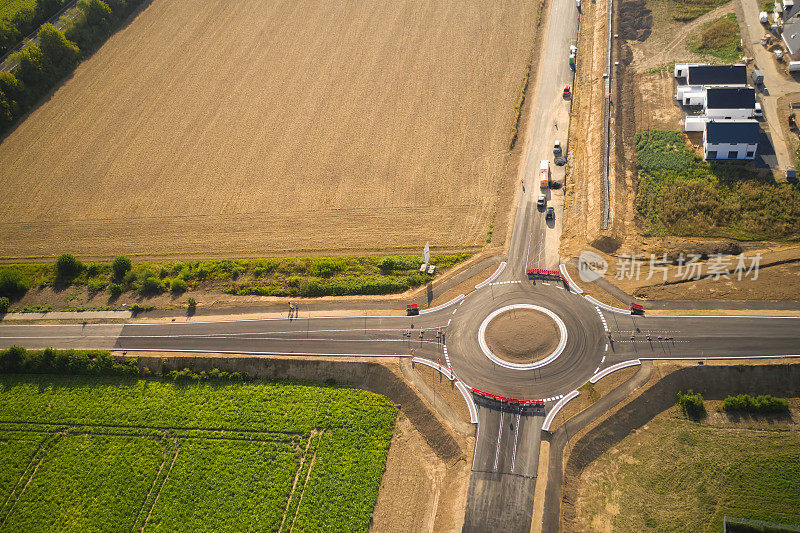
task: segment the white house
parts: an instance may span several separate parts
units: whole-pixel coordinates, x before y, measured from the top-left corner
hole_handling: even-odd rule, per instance
[[[705,87],[701,85],[677,85],[676,99],[684,106],[695,106],[704,105],[705,99]]]
[[[707,160],[724,159],[754,159],[757,150],[760,133],[758,121],[751,120],[711,120],[706,123],[703,138],[704,155]]]
[[[708,121],[708,117],[704,116],[686,116],[684,122],[684,131],[689,132],[704,132]]]
[[[705,115],[711,119],[746,119],[753,118],[756,100],[755,97],[755,89],[746,87],[708,87],[705,92],[705,100],[703,104]]]

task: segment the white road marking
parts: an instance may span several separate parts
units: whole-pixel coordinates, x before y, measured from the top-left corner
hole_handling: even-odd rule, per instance
[[[512,454],[512,460],[511,471],[514,472],[516,452],[517,448],[518,436],[520,417],[519,412],[516,417],[515,430],[514,446]]]
[[[501,416],[499,428],[495,458],[494,463],[494,470],[496,471],[498,467],[500,447],[500,444],[502,435],[504,420],[504,413],[505,412],[501,411]]]

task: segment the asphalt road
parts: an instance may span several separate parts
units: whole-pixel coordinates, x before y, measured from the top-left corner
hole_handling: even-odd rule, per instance
[[[527,148],[524,191],[520,193],[505,271],[491,284],[482,287],[451,306],[416,317],[341,316],[219,321],[196,318],[188,322],[109,324],[33,325],[0,324],[0,348],[9,346],[112,349],[126,351],[178,351],[243,353],[252,354],[389,357],[417,355],[452,367],[458,378],[471,387],[505,396],[548,400],[545,410],[522,410],[476,397],[479,417],[465,520],[464,531],[529,531],[532,520],[533,502],[543,417],[556,398],[580,386],[597,371],[624,360],[653,357],[744,357],[800,353],[800,318],[763,317],[633,317],[601,310],[560,283],[527,281],[525,274],[527,266],[557,269],[563,198],[561,190],[547,190],[548,204],[556,207],[556,222],[547,224],[537,206],[539,160],[551,158],[554,138],[566,142],[569,102],[561,97],[561,90],[573,78],[567,62],[567,49],[575,40],[578,16],[573,0],[557,0],[550,4],[549,25],[535,88],[531,139]],[[510,369],[495,364],[482,352],[478,339],[479,326],[490,313],[504,306],[525,303],[548,308],[564,322],[567,337],[561,354],[545,366],[529,370]],[[555,182],[563,184],[564,168],[551,166]],[[352,310],[356,316],[363,307],[354,303]],[[371,307],[394,305],[386,302]]]

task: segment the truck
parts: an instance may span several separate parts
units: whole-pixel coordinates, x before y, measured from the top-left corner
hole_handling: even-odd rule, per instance
[[[541,160],[540,167],[540,188],[549,188],[550,182],[550,169],[548,160]]]

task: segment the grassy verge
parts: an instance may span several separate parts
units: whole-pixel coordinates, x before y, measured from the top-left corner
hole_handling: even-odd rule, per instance
[[[53,530],[74,531],[124,529],[241,531],[249,529],[278,530],[289,508],[297,531],[367,531],[380,484],[397,409],[383,397],[358,389],[284,382],[216,383],[183,384],[127,377],[35,375],[0,375],[0,460],[4,466],[0,479],[5,526],[15,531]],[[305,478],[295,483],[301,472]]]
[[[698,35],[692,37],[687,45],[690,50],[698,54],[715,57],[727,62],[736,62],[742,55],[740,28],[735,14],[729,13],[724,16],[706,25]]]
[[[676,235],[683,236],[724,237],[742,240],[800,240],[800,192],[796,184],[778,183],[771,177],[759,175],[751,168],[740,163],[709,163],[699,159],[687,145],[685,136],[678,131],[656,131],[636,133],[636,144],[639,173],[636,208],[645,221],[645,234],[652,236]]]
[[[680,22],[687,22],[695,19],[729,1],[730,0],[690,0],[686,1],[674,0],[669,0],[672,8],[671,10],[673,19]]]
[[[237,295],[250,295],[308,297],[398,293],[422,285],[435,277],[418,271],[422,256],[382,256],[223,260],[144,262],[127,265],[124,269],[115,271],[112,263],[78,263],[68,275],[60,274],[55,265],[41,264],[20,264],[0,265],[0,296],[20,297],[31,287],[85,288],[89,293],[109,292],[112,298],[131,292],[143,297],[158,295],[169,291],[179,294],[196,289],[214,289]],[[469,258],[471,254],[431,255],[431,262],[440,273]]]
[[[628,436],[589,466],[582,476],[587,482],[584,506],[579,518],[580,525],[605,524],[613,531],[721,531],[723,515],[800,525],[800,433],[793,430],[783,431],[722,428],[690,421],[678,414],[678,409],[673,409],[652,419],[643,429]]]

